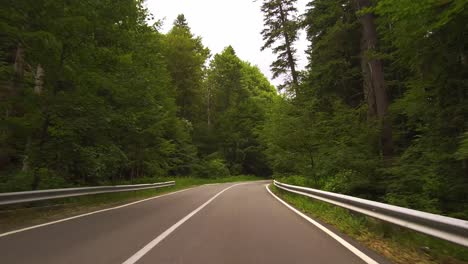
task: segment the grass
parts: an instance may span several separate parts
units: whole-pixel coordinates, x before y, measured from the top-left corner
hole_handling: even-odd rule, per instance
[[[0,233],[6,232],[30,226],[57,220],[82,214],[98,210],[112,207],[143,199],[188,188],[205,184],[260,180],[264,179],[253,176],[233,176],[224,178],[211,178],[211,179],[187,177],[183,178],[159,178],[158,182],[176,180],[176,185],[174,186],[136,191],[122,192],[90,195],[75,197],[42,201],[32,203],[6,206],[0,207]]]
[[[270,184],[270,189],[277,195],[290,204],[299,210],[313,217],[333,226],[339,230],[362,244],[386,257],[393,262],[402,264],[413,263],[430,263],[457,264],[468,263],[468,249],[461,246],[425,235],[369,217],[367,217],[333,205],[296,194],[287,192],[276,187]]]

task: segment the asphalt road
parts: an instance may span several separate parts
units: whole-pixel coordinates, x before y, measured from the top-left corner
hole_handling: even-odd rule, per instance
[[[366,263],[355,254],[331,237],[286,207],[273,197],[265,188],[266,181],[238,184],[223,184],[203,186],[121,208],[98,213],[5,236],[0,237],[0,263],[68,264],[79,263],[196,263],[204,264],[233,263],[282,263]],[[384,259],[354,242],[349,241],[363,253],[379,263],[387,263]]]

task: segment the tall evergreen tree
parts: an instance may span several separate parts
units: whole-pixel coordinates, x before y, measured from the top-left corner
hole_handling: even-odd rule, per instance
[[[261,9],[264,15],[264,28],[261,33],[263,37],[264,43],[261,49],[272,48],[273,52],[277,57],[275,61],[271,64],[271,68],[274,78],[284,75],[286,76],[285,83],[281,86],[288,88],[292,93],[297,93],[296,89],[299,84],[298,72],[296,68],[296,50],[294,47],[294,43],[298,37],[299,21],[296,14],[297,13],[297,9],[295,5],[297,0],[265,0],[262,5]]]
[[[210,55],[209,49],[204,46],[200,37],[196,37],[192,34],[184,15],[180,14],[174,22],[173,27],[166,36],[165,41],[165,56],[169,71],[171,74],[176,93],[176,101],[179,108],[178,112],[179,116],[193,123],[200,122],[204,111],[201,107],[202,101],[202,84],[205,67],[205,62]]]
[[[372,6],[370,0],[355,0],[356,12],[363,12],[360,17],[362,27],[361,40],[361,62],[363,77],[363,85],[368,107],[368,115],[371,120],[378,118],[382,125],[382,132],[381,139],[382,151],[383,157],[386,159],[388,166],[393,152],[393,144],[391,122],[388,115],[388,111],[389,101],[387,93],[387,86],[384,77],[383,63],[381,59],[377,57],[378,49],[378,36],[376,23],[374,14],[369,11]]]

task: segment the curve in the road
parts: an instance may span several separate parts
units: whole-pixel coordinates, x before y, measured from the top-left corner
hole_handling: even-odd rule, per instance
[[[243,184],[222,184],[198,187],[144,200],[118,207],[103,210],[13,232],[0,237],[0,254],[2,263],[51,263],[186,263],[215,264],[260,263],[276,264],[291,263],[350,263],[387,263],[379,255],[345,238],[345,240],[354,245],[355,251],[350,250],[344,243],[317,225],[312,226],[310,221],[299,216],[273,198],[265,188],[265,182],[252,182]]]

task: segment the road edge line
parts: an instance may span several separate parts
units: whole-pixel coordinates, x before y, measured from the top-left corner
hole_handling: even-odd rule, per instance
[[[311,218],[298,210],[280,198],[272,192],[269,188],[270,184],[266,184],[265,187],[270,194],[289,209],[291,210],[324,232],[334,239],[347,249],[357,256],[367,264],[379,264],[379,263],[358,249],[342,238],[327,228]]]
[[[197,186],[168,193],[148,198],[141,200],[139,200],[129,203],[113,207],[90,212],[70,217],[49,222],[18,229],[16,230],[10,231],[0,234],[0,238],[3,237],[17,233],[27,231],[29,230],[38,228],[71,220],[95,214],[122,208],[136,204],[155,199],[179,193],[193,189],[198,187],[205,186],[203,185],[199,185],[201,186]]]
[[[177,222],[162,233],[157,236],[156,238],[151,241],[125,261],[121,264],[134,264],[162,241],[172,233],[179,227],[187,221],[206,206],[209,204],[220,195],[231,188],[240,185],[247,183],[239,183],[230,186],[222,190],[216,194],[207,201]]]

